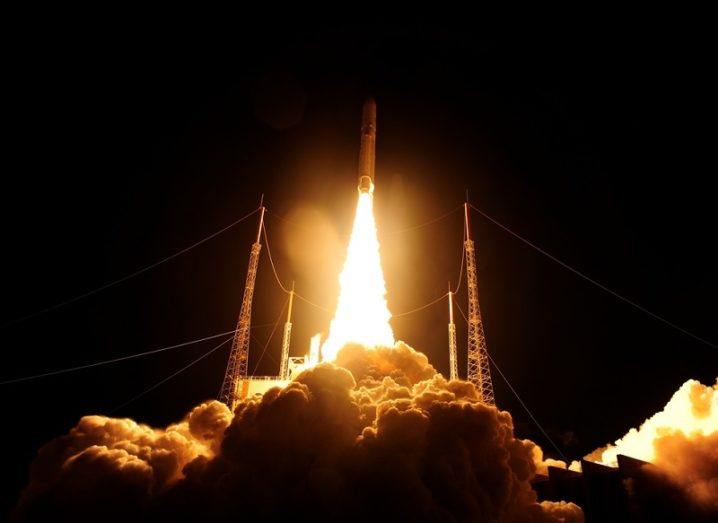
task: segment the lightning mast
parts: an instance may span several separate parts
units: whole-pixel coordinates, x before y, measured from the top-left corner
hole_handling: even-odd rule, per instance
[[[489,405],[495,405],[493,387],[491,378],[488,353],[479,304],[474,244],[470,237],[468,203],[464,204],[465,226],[465,242],[468,300],[468,368],[467,377],[470,382],[474,384],[482,402]]]
[[[242,303],[238,321],[234,336],[225,376],[219,396],[219,400],[225,403],[231,410],[235,408],[240,398],[246,395],[239,390],[240,386],[248,386],[248,356],[250,333],[252,303],[261,247],[260,236],[263,224],[265,209],[262,202],[260,206],[260,220],[256,240],[252,245]]]
[[[450,380],[454,380],[458,379],[457,348],[456,329],[453,314],[453,293],[451,289],[451,285],[449,282],[449,290],[448,294],[449,310],[448,338],[449,344],[450,374]]]
[[[288,366],[290,342],[292,325],[291,318],[294,294],[294,282],[292,282],[292,287],[289,296],[287,318],[284,326],[284,330],[282,342],[282,350],[280,366],[279,377],[281,380],[285,380],[289,379],[289,371]]]

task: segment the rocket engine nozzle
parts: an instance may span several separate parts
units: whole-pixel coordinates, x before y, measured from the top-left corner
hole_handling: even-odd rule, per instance
[[[358,189],[360,193],[366,192],[373,193],[374,188],[374,184],[369,176],[361,176],[359,179]]]
[[[361,140],[358,175],[358,188],[359,192],[364,192],[373,193],[374,187],[375,163],[376,125],[376,102],[372,99],[368,99],[363,106],[361,134]]]

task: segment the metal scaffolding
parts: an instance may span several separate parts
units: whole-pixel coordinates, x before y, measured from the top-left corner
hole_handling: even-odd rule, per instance
[[[490,371],[490,366],[483,324],[479,305],[478,288],[478,282],[475,259],[474,244],[470,237],[468,207],[468,203],[464,203],[465,225],[465,244],[468,297],[468,366],[467,378],[476,388],[482,402],[491,405],[495,405],[494,394]]]
[[[259,258],[261,248],[260,239],[264,217],[265,207],[261,204],[259,226],[256,240],[251,249],[244,293],[238,321],[224,379],[218,399],[223,402],[233,411],[243,394],[239,387],[248,380],[248,356],[250,335],[252,303],[254,291]]]
[[[453,315],[453,293],[451,289],[451,285],[449,284],[448,300],[449,304],[449,317],[448,332],[449,350],[450,372],[450,379],[453,380],[459,379],[458,373],[457,350],[456,328]]]
[[[284,330],[282,342],[282,349],[280,365],[279,378],[283,380],[289,380],[289,368],[288,364],[289,360],[289,352],[292,326],[291,319],[294,294],[294,282],[292,282],[292,287],[289,296],[287,318],[284,326]]]

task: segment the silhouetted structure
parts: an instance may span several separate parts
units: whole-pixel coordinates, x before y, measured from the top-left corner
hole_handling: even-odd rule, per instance
[[[710,516],[688,501],[680,490],[672,485],[653,464],[623,455],[618,455],[618,467],[611,467],[581,459],[582,472],[548,466],[548,476],[537,475],[532,482],[540,500],[558,501],[563,500],[573,502],[582,507],[587,523],[662,522],[711,522]]]
[[[474,385],[483,403],[490,405],[495,405],[493,386],[490,371],[490,365],[479,303],[478,290],[478,281],[475,258],[474,243],[471,239],[470,234],[468,206],[468,201],[464,206],[465,230],[465,239],[464,243],[465,251],[468,299],[468,346],[467,379]]]

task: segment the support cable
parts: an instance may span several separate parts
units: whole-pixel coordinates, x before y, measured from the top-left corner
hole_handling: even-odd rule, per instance
[[[490,354],[487,353],[489,359],[504,381],[538,428],[565,462],[567,467],[571,464],[570,460],[566,457],[553,440],[547,433],[523,401],[514,388],[493,359]]]
[[[250,334],[250,338],[260,347],[263,347],[264,344],[253,334]],[[279,364],[279,362],[270,355],[272,354],[267,353],[266,356],[270,358],[275,364]],[[273,325],[275,324],[270,324]]]
[[[275,266],[272,256],[266,228],[266,227],[263,223],[263,230],[267,252],[271,267],[276,281],[279,286],[283,292],[289,294],[290,292],[282,283]],[[317,304],[301,295],[295,291],[293,294],[301,300],[318,309],[328,313],[332,315],[332,311],[322,306]]]
[[[389,232],[384,236],[390,236],[421,229],[428,226],[438,222],[446,218],[461,209],[462,206],[458,206],[453,209],[435,218],[423,223],[417,225],[411,226],[401,229]]]
[[[284,217],[272,211],[266,210],[267,214],[281,221],[286,223],[291,226],[306,232],[314,233],[315,231],[293,220]],[[349,238],[349,235],[339,235],[340,237],[345,238]]]
[[[401,317],[409,315],[427,308],[442,300],[448,296],[448,292],[441,296],[420,307],[398,314],[392,315],[392,319]],[[458,281],[457,285],[456,290],[452,291],[453,295],[457,293],[461,284],[463,274],[464,270],[464,249],[462,246],[462,254],[460,267]]]
[[[163,384],[194,365],[219,349],[225,345],[234,338],[230,337],[221,343],[177,371],[130,399],[119,406],[111,410],[108,414],[112,414],[125,407]]]
[[[229,331],[197,339],[157,349],[111,359],[53,371],[11,379],[0,382],[0,386],[53,376],[101,366],[137,358],[191,345],[218,338],[227,335],[234,334],[235,330]],[[256,328],[266,327],[274,324],[259,324],[251,327]]]
[[[260,210],[258,208],[232,223],[202,239],[187,247],[149,265],[135,271],[127,275],[96,288],[46,308],[19,318],[12,320],[0,325],[0,330],[8,327],[66,306],[115,286],[142,274],[191,250],[217,236],[244,221]]]
[[[385,234],[385,236],[389,236],[408,232],[426,227],[444,219],[461,209],[461,205],[430,220],[423,223],[392,231]],[[308,232],[314,232],[306,226],[300,224],[297,222],[284,217],[274,212],[268,210],[267,213],[272,216],[292,226]],[[351,236],[347,234],[348,235],[339,235],[343,238],[348,238]]]
[[[595,280],[591,278],[557,258],[499,222],[472,204],[468,204],[478,213],[508,233],[561,266],[606,292],[670,327],[694,339],[715,349],[718,349],[717,345],[685,329],[654,313],[633,301],[626,298]]]
[[[301,295],[295,291],[295,296],[301,300],[314,307],[329,314],[333,314],[333,311],[332,311],[327,308],[315,303]]]
[[[448,296],[448,292],[424,305],[406,312],[400,313],[401,314],[392,315],[392,318],[397,318],[409,315],[427,308],[441,301]]]
[[[276,282],[283,291],[288,294],[290,291],[283,285],[276,268],[271,252],[266,226],[263,223],[262,227],[269,260]],[[444,299],[449,294],[446,293],[441,296],[424,305],[412,310],[398,314],[392,315],[392,318],[399,318],[422,310]],[[460,206],[446,213],[445,213],[434,219],[419,225],[409,228],[396,231],[396,233],[424,227],[441,220],[452,214],[461,208]],[[327,308],[317,304],[295,292],[295,296],[301,300],[318,309],[331,314],[333,313]],[[460,268],[459,281],[459,286],[463,271],[463,255]],[[289,221],[283,218],[284,221]]]
[[[441,296],[422,306],[417,308],[400,314],[392,315],[392,318],[397,318],[412,314],[412,313],[420,311],[442,300],[448,296],[448,292]],[[462,281],[464,270],[465,247],[462,241],[462,250],[459,274],[456,289],[451,292],[455,295],[458,291]],[[460,206],[433,221],[437,221],[451,214],[461,208],[461,206]]]
[[[279,286],[285,294],[289,294],[290,292],[282,283],[278,275],[272,256],[267,233],[266,226],[262,222],[262,230],[264,235],[266,248],[272,271]]]
[[[539,429],[548,441],[565,462],[567,467],[570,465],[570,461],[564,454],[544,429],[535,417],[506,377],[488,352],[486,353],[493,365],[518,401],[534,423]],[[460,312],[460,313],[468,325],[468,319],[460,306],[455,302],[454,304]]]
[[[464,269],[465,255],[465,241],[462,241],[462,247],[461,260],[459,274],[456,287],[452,292],[453,294],[457,294],[460,288],[462,281],[463,273]]]
[[[276,321],[272,330],[265,344],[258,360],[257,361],[251,374],[252,377],[257,369],[264,356],[267,349],[275,333],[283,315],[285,309],[288,303],[288,298],[284,303],[280,311]]]

